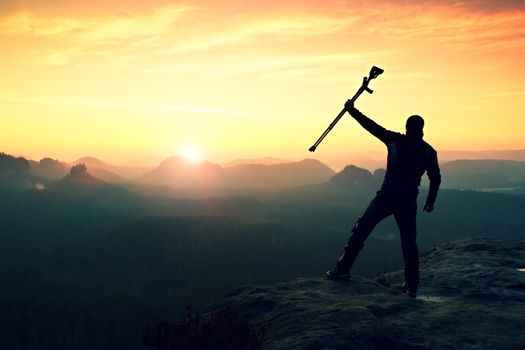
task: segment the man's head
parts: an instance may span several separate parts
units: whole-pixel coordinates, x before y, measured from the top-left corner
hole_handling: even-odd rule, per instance
[[[424,134],[423,132],[424,122],[423,118],[421,116],[417,115],[412,115],[407,119],[406,124],[406,134],[412,136],[422,138]]]

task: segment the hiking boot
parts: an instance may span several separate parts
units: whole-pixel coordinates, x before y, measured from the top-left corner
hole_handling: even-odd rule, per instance
[[[405,281],[402,286],[402,291],[409,296],[413,298],[416,298],[417,292],[417,285],[416,287],[412,286],[409,286]]]
[[[341,271],[336,265],[334,268],[326,272],[327,279],[332,280],[346,280],[350,279],[351,276],[349,272],[347,271]]]

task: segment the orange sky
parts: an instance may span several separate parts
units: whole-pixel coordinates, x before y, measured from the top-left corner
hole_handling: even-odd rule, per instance
[[[372,65],[383,67],[386,72],[372,83],[373,95],[364,94],[357,103],[358,108],[387,128],[402,131],[406,116],[420,113],[426,120],[426,139],[438,149],[525,149],[525,67],[525,1],[515,1],[204,1],[171,2],[167,1],[14,1],[0,2],[0,151],[37,158],[48,156],[70,161],[88,154],[112,162],[118,162],[132,155],[173,156],[186,144],[198,148],[204,157],[213,161],[270,156],[285,158],[324,157],[352,152],[381,150],[383,145],[365,132],[350,118],[344,118],[313,155],[307,151],[340,110],[345,100],[353,95]]]

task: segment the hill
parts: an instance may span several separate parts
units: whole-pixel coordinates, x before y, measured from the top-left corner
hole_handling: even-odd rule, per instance
[[[456,160],[448,162],[444,162],[440,165],[442,177],[441,189],[462,189],[479,190],[496,192],[522,194],[525,190],[525,162],[507,160],[489,159],[465,160]],[[368,170],[352,165],[347,165],[343,170],[330,179],[330,184],[345,187],[351,187],[355,189],[370,187],[379,187],[385,175],[385,169],[376,169],[372,175]],[[422,186],[428,185],[428,179],[426,175],[422,177]]]
[[[525,161],[525,149],[518,150],[491,150],[469,151],[440,150],[438,150],[438,154],[440,159],[445,161],[449,161],[461,159],[483,160],[484,159],[510,160],[519,161]]]
[[[99,179],[92,175],[87,171],[87,167],[83,164],[77,164],[71,168],[70,173],[61,180],[55,184],[55,188],[63,190],[90,190],[102,188],[106,188],[107,184],[105,181]]]
[[[318,160],[306,159],[298,162],[282,163],[270,165],[256,164],[246,164],[236,165],[224,168],[216,164],[205,162],[198,164],[193,164],[180,157],[170,157],[164,161],[155,169],[147,173],[139,179],[139,183],[158,186],[166,186],[191,192],[192,191],[216,193],[224,193],[230,190],[257,189],[275,189],[287,187],[292,187],[323,183],[327,181],[336,173]]]
[[[67,175],[69,171],[70,166],[66,163],[61,161],[46,157],[38,161],[30,161],[30,172],[34,175],[39,176],[45,178],[49,180],[55,180],[60,179]]]
[[[166,186],[183,189],[194,190],[206,189],[211,188],[215,188],[224,183],[224,170],[218,165],[207,162],[196,164],[190,162],[180,157],[174,156],[165,160],[156,168],[145,174],[138,180],[140,183],[159,186]]]
[[[381,182],[383,178],[384,174],[378,171],[378,175],[376,176],[365,169],[358,167],[354,165],[347,165],[343,170],[332,177],[329,182],[334,185],[346,187],[352,187],[356,186],[361,187],[378,186]]]
[[[327,181],[336,173],[331,169],[319,161],[312,159],[305,159],[298,162],[281,163],[272,165],[254,164],[247,164],[232,166],[224,170],[229,176],[229,181],[239,187],[254,187],[263,188],[268,187],[279,188],[293,186],[299,186],[322,183]]]
[[[226,168],[226,167],[230,167],[240,165],[252,164],[271,165],[279,164],[288,162],[290,162],[284,159],[271,157],[264,157],[264,158],[242,159],[237,159],[222,164],[220,165]]]
[[[89,156],[80,158],[69,165],[81,164],[85,164],[93,175],[107,182],[114,183],[119,183],[128,182],[137,178],[143,175],[152,169],[151,167],[139,166],[121,166],[109,164],[99,159]]]
[[[266,329],[265,349],[459,349],[522,349],[525,342],[525,320],[522,316],[525,311],[525,272],[518,269],[525,266],[525,242],[480,239],[450,242],[435,247],[421,258],[422,282],[419,297],[414,300],[400,292],[400,283],[403,279],[401,271],[383,275],[371,280],[357,276],[348,281],[335,282],[317,278],[302,278],[282,283],[238,288],[219,301],[210,306],[208,310],[216,310],[231,306],[239,309],[255,327]]]
[[[387,154],[386,149],[382,151],[358,152],[346,152],[340,155],[318,155],[319,159],[334,168],[341,169],[347,164],[353,164],[371,170],[386,166],[386,158]],[[504,160],[525,161],[525,150],[487,150],[473,151],[437,150],[439,159],[441,163],[463,159],[479,160],[490,159]]]
[[[525,182],[525,162],[514,161],[510,160],[486,159],[475,160],[467,159],[447,162],[442,164],[441,168],[443,175],[443,185],[447,187],[456,188],[467,188],[486,187],[503,186],[518,182]]]
[[[45,188],[45,180],[37,176],[34,176],[30,171],[30,162],[22,157],[16,157],[0,152],[0,189],[14,190],[29,189],[40,189]]]

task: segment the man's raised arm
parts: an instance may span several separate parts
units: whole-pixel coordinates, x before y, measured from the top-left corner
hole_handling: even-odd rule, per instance
[[[349,113],[361,126],[383,142],[388,145],[391,141],[395,133],[386,129],[375,122],[363,114],[353,106],[355,105],[349,99],[345,104],[345,108]]]

